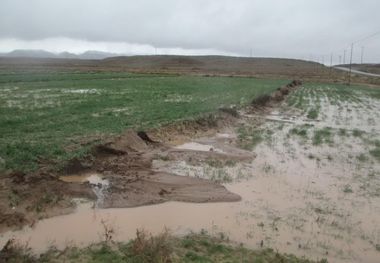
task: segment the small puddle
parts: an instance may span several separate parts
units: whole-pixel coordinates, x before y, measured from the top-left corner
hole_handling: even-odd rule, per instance
[[[220,149],[216,148],[210,145],[202,144],[195,142],[189,142],[175,147],[176,149],[187,150],[197,151],[208,152],[212,152],[225,153]]]
[[[216,138],[231,139],[237,137],[233,134],[227,133],[217,133],[216,136]]]

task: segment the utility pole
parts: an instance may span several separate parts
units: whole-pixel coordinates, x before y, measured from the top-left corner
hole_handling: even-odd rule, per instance
[[[330,77],[332,75],[332,71],[333,59],[333,55],[331,52],[330,63]]]
[[[339,65],[341,65],[342,60],[342,56],[340,54],[339,56]]]
[[[346,58],[346,50],[344,50],[343,63],[345,66]]]
[[[362,46],[361,49],[361,64],[363,64],[364,48],[364,46]]]
[[[348,85],[352,84],[351,83],[351,77],[352,67],[352,63],[353,49],[354,45],[352,42],[351,47],[351,52],[350,59],[349,74]]]

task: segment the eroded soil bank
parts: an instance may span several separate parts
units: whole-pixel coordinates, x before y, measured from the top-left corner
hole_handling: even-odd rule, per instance
[[[80,185],[88,185],[104,191],[104,198],[94,204],[80,202],[75,213],[41,220],[32,227],[27,227],[20,231],[3,233],[1,239],[2,244],[12,237],[29,244],[36,252],[42,251],[52,244],[62,248],[70,244],[85,245],[101,240],[104,233],[104,223],[115,230],[115,240],[127,240],[134,237],[137,228],[143,228],[153,233],[160,233],[165,226],[179,235],[204,229],[212,234],[225,233],[230,239],[254,248],[269,247],[284,252],[315,259],[327,258],[331,262],[378,262],[380,242],[380,167],[377,152],[380,129],[380,107],[377,99],[360,90],[345,92],[325,85],[317,86],[313,85],[300,88],[289,96],[286,102],[276,106],[242,111],[239,118],[231,118],[228,123],[209,129],[210,133],[199,132],[199,136],[188,134],[173,138],[159,145],[152,142],[145,145],[151,149],[147,154],[129,156],[150,162],[147,169],[137,173],[135,188],[142,190],[134,194],[133,189],[123,188],[122,174],[117,176],[105,170],[123,171],[119,161],[126,157],[116,145],[111,143],[101,149],[104,160],[114,160],[106,170],[94,169],[87,174],[69,178],[75,185],[96,173],[98,177],[94,184],[85,183]],[[154,202],[171,201],[156,205],[128,208],[100,209],[111,206],[120,207],[130,193],[139,202],[145,188],[137,188],[146,181],[150,184],[157,183],[158,187],[152,185]],[[172,202],[183,200],[193,193],[192,185],[196,181],[202,185],[197,202],[203,202],[211,189],[213,195],[219,191],[232,197],[242,198],[240,202],[198,203]],[[179,182],[183,188],[172,189],[173,181],[162,183],[156,174]],[[159,141],[167,132],[148,133],[152,141]],[[115,196],[110,195],[112,184],[121,189]],[[134,169],[131,161],[129,169]]]

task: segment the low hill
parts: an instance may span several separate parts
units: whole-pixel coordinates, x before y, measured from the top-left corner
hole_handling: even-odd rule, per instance
[[[312,62],[290,59],[268,58],[254,58],[238,57],[216,56],[132,56],[130,57],[114,57],[105,59],[100,63],[109,67],[122,67],[127,69],[155,71],[180,72],[181,73],[186,72],[210,74],[243,75],[255,75],[260,74],[271,75],[275,74],[280,75],[299,74],[302,70],[302,74],[312,74],[318,68],[323,67],[322,65]]]
[[[217,76],[241,76],[271,78],[300,79],[315,81],[343,82],[347,82],[347,73],[313,62],[293,59],[271,58],[255,58],[239,57],[217,56],[179,56],[169,55],[147,56],[121,56],[102,59],[81,59],[71,58],[70,54],[64,54],[66,59],[55,58],[13,57],[0,57],[0,71],[7,72],[12,71],[23,70],[39,72],[53,71],[58,72],[67,72],[78,71],[87,72],[91,71],[149,73],[172,74],[183,74]],[[364,83],[379,84],[379,79],[368,76],[364,76],[354,75],[353,81],[359,83]],[[95,54],[91,52],[87,54],[89,58],[103,54]]]
[[[67,59],[51,58],[13,57],[0,57],[0,68],[26,69],[41,70],[47,69],[52,70],[82,70],[87,71],[91,70],[104,71],[131,71],[131,72],[197,74],[222,75],[231,75],[254,76],[262,75],[269,76],[273,75],[280,76],[312,76],[321,72],[326,68],[322,65],[317,63],[291,59],[267,58],[253,58],[237,57],[215,56],[168,56],[164,55],[156,56],[129,56],[105,58],[101,60],[97,59],[74,59],[66,54]],[[91,54],[87,57],[92,58]]]
[[[97,51],[90,50],[80,54],[75,54],[68,52],[54,53],[43,50],[36,50],[30,49],[32,50],[26,49],[18,49],[8,53],[0,53],[0,57],[24,58],[51,58],[74,59],[102,59],[115,56],[118,56],[118,54],[105,52]]]
[[[18,49],[20,50],[15,50],[11,52],[7,53],[2,53],[1,56],[8,57],[19,57],[38,58],[49,58],[58,57],[55,54],[44,50],[26,50]]]

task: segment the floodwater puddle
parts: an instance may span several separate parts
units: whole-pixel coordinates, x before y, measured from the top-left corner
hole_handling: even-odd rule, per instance
[[[203,144],[196,142],[190,142],[180,145],[176,146],[175,148],[177,149],[184,150],[199,151],[206,152],[210,152],[215,151],[213,152],[223,153],[223,150],[216,148],[210,145]]]
[[[216,136],[216,138],[228,139],[232,139],[237,137],[233,134],[229,133],[217,133]]]
[[[97,89],[63,89],[62,92],[65,93],[70,93],[87,94],[99,94],[99,90]]]

